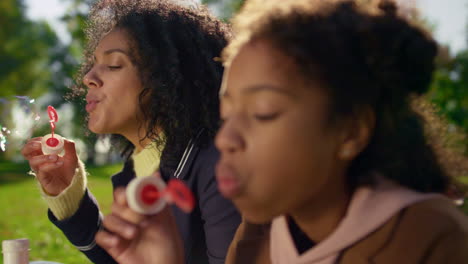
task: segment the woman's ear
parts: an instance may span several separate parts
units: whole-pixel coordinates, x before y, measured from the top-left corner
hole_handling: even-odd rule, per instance
[[[365,148],[369,143],[373,134],[375,126],[375,114],[371,107],[366,107],[357,111],[346,119],[345,125],[341,127],[342,131],[341,135],[341,144],[338,148],[337,155],[337,159],[345,161],[350,161],[356,158]]]

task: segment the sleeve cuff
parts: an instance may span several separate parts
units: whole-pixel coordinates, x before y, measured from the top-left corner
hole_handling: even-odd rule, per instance
[[[84,195],[87,183],[86,170],[85,172],[84,164],[80,161],[78,161],[78,167],[72,180],[71,184],[57,196],[50,196],[40,187],[41,193],[49,208],[55,217],[60,221],[68,218],[72,216],[78,209],[81,201]]]

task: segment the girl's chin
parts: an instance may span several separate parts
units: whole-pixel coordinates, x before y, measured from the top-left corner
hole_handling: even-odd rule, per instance
[[[243,199],[234,199],[232,200],[237,209],[240,211],[242,216],[247,220],[252,223],[257,224],[262,224],[267,223],[271,221],[275,218],[275,215],[271,212],[265,211],[265,207],[261,206],[252,206],[252,203],[247,201]]]
[[[271,215],[265,214],[260,214],[259,211],[247,211],[240,209],[239,210],[244,218],[249,222],[255,224],[263,224],[271,222],[275,217]]]

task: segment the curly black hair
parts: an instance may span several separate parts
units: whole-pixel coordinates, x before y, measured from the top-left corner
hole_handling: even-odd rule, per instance
[[[398,14],[396,4],[391,1],[330,0],[324,1],[296,0],[272,1],[248,0],[240,13],[233,21],[233,27],[236,37],[223,52],[223,58],[226,65],[230,63],[242,46],[249,42],[260,39],[267,40],[273,47],[295,60],[298,75],[305,80],[319,79],[327,84],[326,89],[331,99],[331,113],[330,120],[335,121],[358,114],[362,109],[370,107],[375,113],[376,125],[371,139],[368,145],[351,164],[348,174],[348,178],[351,188],[365,184],[373,184],[375,171],[402,185],[421,192],[445,192],[451,183],[449,173],[442,164],[444,157],[438,157],[425,135],[423,118],[412,106],[412,98],[427,91],[432,78],[434,67],[434,59],[438,50],[436,42],[427,33]]]
[[[214,59],[221,53],[230,37],[230,28],[224,23],[210,14],[206,7],[182,5],[169,0],[102,0],[93,4],[86,29],[87,45],[85,49],[84,61],[76,78],[73,94],[82,96],[86,89],[81,82],[82,78],[93,66],[93,52],[104,35],[116,28],[125,30],[131,36],[132,59],[139,71],[143,86],[139,101],[146,131],[145,137],[157,142],[158,147],[164,146],[163,159],[177,161],[181,149],[203,129],[202,138],[205,142],[214,136],[219,124],[219,101],[218,94],[223,72],[222,64]],[[127,142],[122,154],[127,157],[135,147],[120,136],[113,135],[112,139],[119,139]],[[158,128],[164,132],[164,137],[161,137]]]

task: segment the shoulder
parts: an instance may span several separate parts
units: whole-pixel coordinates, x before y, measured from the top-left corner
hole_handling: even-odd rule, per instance
[[[189,173],[190,177],[185,178],[191,178],[195,180],[199,190],[203,190],[214,189],[217,191],[217,186],[215,176],[215,168],[219,158],[219,153],[215,146],[214,146],[213,142],[207,142],[209,143],[199,146],[195,156]]]
[[[253,224],[243,220],[239,226],[229,248],[226,260],[226,264],[230,264],[253,263],[255,259],[255,263],[268,264],[270,263],[270,247],[269,249],[271,223],[261,224]]]
[[[131,159],[127,159],[129,160],[126,160],[121,171],[111,176],[111,180],[114,188],[125,186],[127,186],[130,181],[135,177],[135,175],[133,167],[133,162]]]
[[[441,197],[417,203],[405,209],[401,216],[400,225],[400,229],[408,229],[408,235],[418,232],[425,236],[435,236],[455,232],[468,235],[468,217],[465,215],[448,199]],[[431,231],[427,233],[422,232]]]
[[[464,263],[468,262],[468,218],[448,199],[441,197],[428,200],[411,205],[393,217],[379,229],[353,246],[347,253],[348,257],[360,255],[364,255],[370,258],[376,263],[398,263],[404,261],[407,263]],[[462,262],[450,262],[462,260]]]

